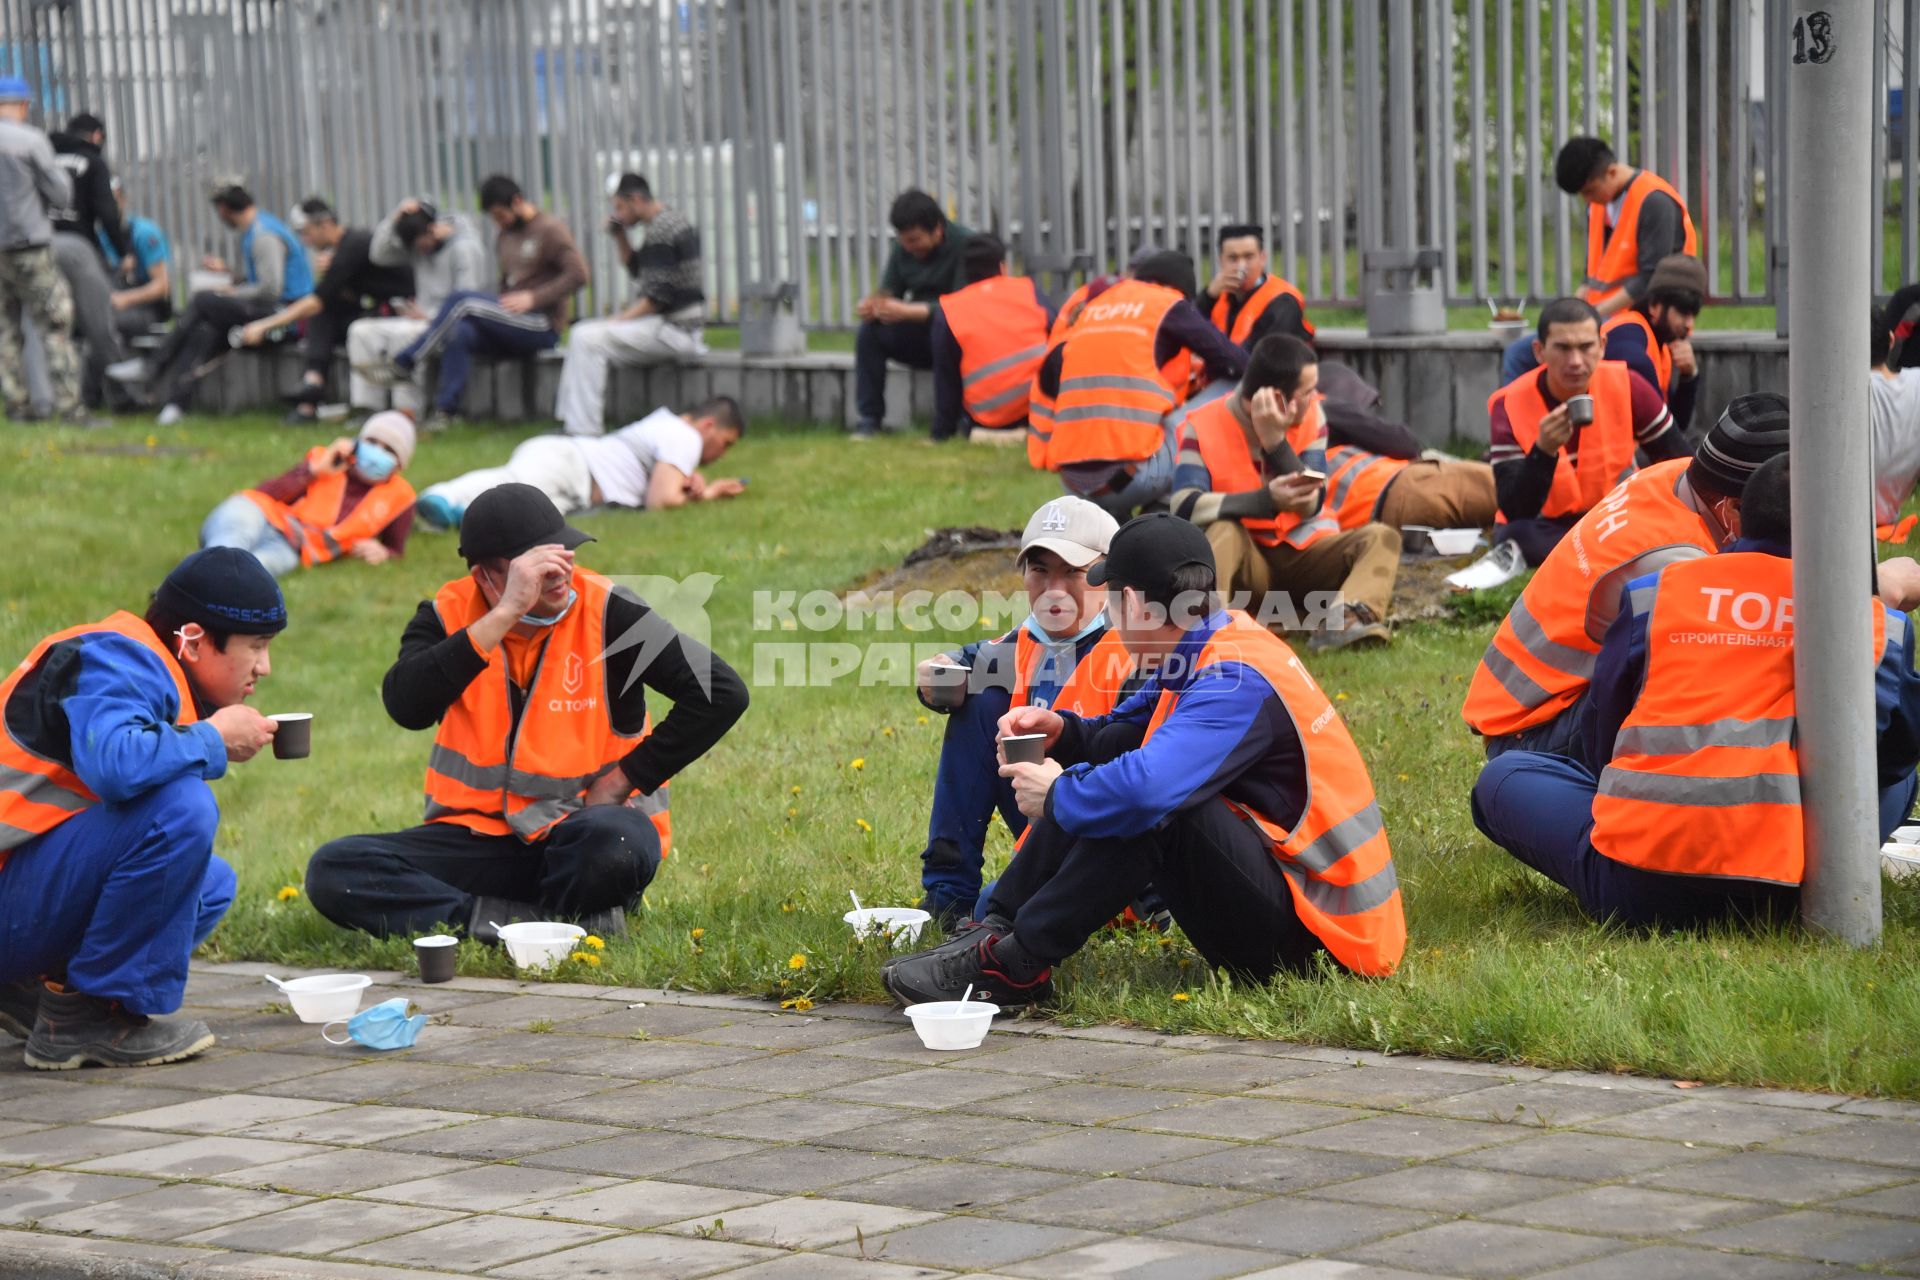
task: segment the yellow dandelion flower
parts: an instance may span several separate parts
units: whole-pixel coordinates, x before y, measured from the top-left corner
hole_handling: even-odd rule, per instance
[[[802,794],[802,787],[798,784],[790,786],[790,794],[796,796]]]
[[[807,964],[807,957],[802,953],[795,953],[790,958],[788,962],[788,967],[792,970],[798,971],[804,969]]]
[[[598,954],[591,952],[580,953],[580,958],[587,966],[596,968],[601,966],[602,960]]]
[[[1177,992],[1173,994],[1172,999],[1175,1002],[1187,1002],[1191,999],[1187,992]]]
[[[916,723],[919,725],[926,725],[930,722],[928,716],[924,715],[917,716]]]
[[[894,730],[889,726],[883,728],[882,732],[884,737],[891,738],[894,734]]]
[[[604,950],[606,945],[603,939],[595,935],[588,934],[582,940],[583,945],[597,951]]]
[[[791,1009],[797,1012],[808,1012],[815,1006],[809,997],[801,996],[782,1001],[780,1007],[784,1009]]]
[[[1399,781],[1406,781],[1410,780],[1410,774],[1402,772],[1398,774],[1397,777]]]
[[[302,895],[299,888],[291,884],[282,886],[277,892],[276,897],[278,901],[285,902],[297,899]]]
[[[864,833],[870,834],[873,829],[871,824],[863,818],[856,818],[856,826]]]
[[[790,913],[795,909],[794,904],[790,901],[783,901],[781,905],[781,911],[784,913]]]
[[[695,927],[690,932],[690,937],[696,940],[703,938],[706,932],[703,927]]]
[[[1335,695],[1336,701],[1345,701],[1349,699],[1349,695],[1344,692],[1340,692]]]
[[[577,962],[585,960],[587,957],[586,953],[576,951],[567,956],[567,962]]]
[[[865,762],[864,757],[859,757],[852,760],[849,767],[854,770],[863,770],[865,766]]]
[[[799,811],[797,807],[789,807],[787,811],[787,816],[791,817],[795,817],[798,815]]]
[[[145,437],[145,447],[150,450],[156,448],[158,443],[157,436],[150,434]]]

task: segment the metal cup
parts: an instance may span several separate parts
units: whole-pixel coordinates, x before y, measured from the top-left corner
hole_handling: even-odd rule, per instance
[[[1046,739],[1044,733],[1004,736],[1000,741],[1005,760],[1010,764],[1015,763],[1039,764],[1045,759]]]
[[[1592,424],[1595,414],[1594,403],[1591,395],[1582,394],[1571,397],[1565,402],[1570,423],[1576,427]]]
[[[278,759],[301,759],[310,756],[312,713],[284,713],[268,716],[278,725],[273,740],[273,754]]]

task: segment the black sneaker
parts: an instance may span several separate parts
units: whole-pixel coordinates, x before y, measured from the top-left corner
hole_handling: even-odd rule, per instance
[[[883,981],[886,972],[898,966],[930,956],[940,956],[969,950],[983,940],[992,941],[1012,931],[1012,922],[1003,917],[991,915],[984,920],[964,920],[956,926],[949,926],[950,937],[926,951],[891,958],[883,964]]]
[[[192,1019],[147,1017],[127,1011],[118,1002],[49,988],[42,993],[35,1025],[25,1047],[25,1065],[39,1070],[68,1070],[92,1064],[108,1067],[133,1067],[157,1065],[189,1058],[212,1046],[216,1038],[204,1023]]]
[[[499,946],[498,926],[524,922],[536,922],[551,919],[550,915],[534,904],[497,897],[476,896],[466,932],[470,938],[489,946]]]
[[[17,1039],[24,1040],[29,1038],[37,1020],[41,994],[44,989],[43,981],[35,979],[0,984],[0,1030]]]
[[[1006,1008],[1048,1002],[1052,997],[1051,967],[1026,953],[1011,934],[992,938],[978,937],[970,946],[946,947],[908,957],[882,970],[883,985],[905,1005],[959,1000],[971,986],[973,998]]]

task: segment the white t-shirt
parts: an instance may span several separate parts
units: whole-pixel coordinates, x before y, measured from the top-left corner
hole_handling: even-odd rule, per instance
[[[1888,378],[1877,372],[1870,373],[1870,417],[1873,449],[1875,522],[1879,524],[1893,523],[1920,476],[1920,369],[1905,369]]]
[[[656,463],[664,462],[691,476],[701,464],[703,445],[699,430],[664,406],[615,432],[599,437],[573,437],[605,502],[614,506],[644,507],[650,475]]]

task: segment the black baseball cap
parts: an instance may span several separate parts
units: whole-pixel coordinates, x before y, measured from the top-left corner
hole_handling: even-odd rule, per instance
[[[536,487],[522,483],[505,483],[486,490],[469,505],[460,523],[461,541],[458,552],[469,564],[499,558],[511,560],[536,546],[556,544],[570,550],[594,538],[570,526],[549,497]]]
[[[1203,530],[1190,521],[1165,511],[1137,516],[1120,527],[1111,540],[1107,555],[1087,571],[1087,584],[1134,588],[1151,599],[1168,600],[1174,593],[1172,579],[1177,571],[1195,564],[1215,569],[1213,551]]]

